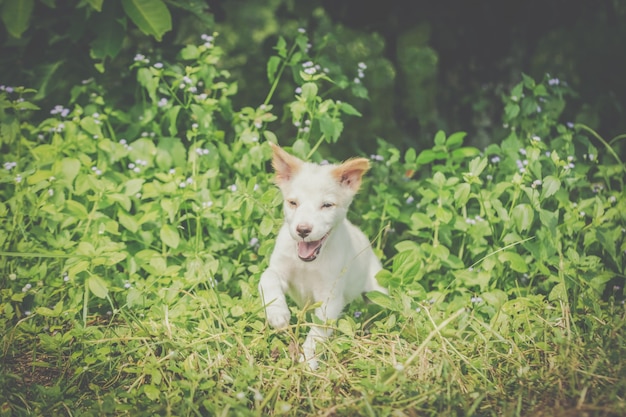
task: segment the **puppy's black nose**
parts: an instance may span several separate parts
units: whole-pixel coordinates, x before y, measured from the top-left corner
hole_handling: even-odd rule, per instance
[[[306,224],[301,224],[297,225],[296,230],[296,231],[301,238],[305,238],[306,237],[310,234],[312,230],[312,226],[309,224],[304,223]]]

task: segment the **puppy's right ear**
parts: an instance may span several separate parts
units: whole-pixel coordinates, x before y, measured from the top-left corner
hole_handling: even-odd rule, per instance
[[[271,142],[269,142],[272,148],[273,154],[272,165],[276,174],[275,182],[279,185],[292,179],[294,175],[298,172],[303,162],[301,160],[285,151],[279,146]]]

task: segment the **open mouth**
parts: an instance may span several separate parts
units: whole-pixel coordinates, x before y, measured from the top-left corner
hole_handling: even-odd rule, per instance
[[[316,259],[320,252],[322,246],[328,236],[328,233],[319,240],[313,241],[297,241],[297,247],[298,257],[303,261],[310,262]]]

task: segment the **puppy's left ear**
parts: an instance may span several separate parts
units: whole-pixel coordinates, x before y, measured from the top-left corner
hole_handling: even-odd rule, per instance
[[[355,158],[347,161],[335,168],[332,172],[333,177],[342,185],[350,189],[356,193],[361,185],[363,175],[369,170],[370,166],[369,161],[364,158]]]

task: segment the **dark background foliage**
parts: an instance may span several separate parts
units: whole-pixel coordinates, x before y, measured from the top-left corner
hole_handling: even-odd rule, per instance
[[[86,2],[35,1],[31,23],[20,40],[0,32],[0,71],[2,84],[31,86],[40,89],[37,98],[44,110],[66,100],[70,87],[93,77],[109,91],[112,99],[130,104],[135,100],[128,85],[131,81],[128,64],[137,52],[172,61],[179,45],[195,41],[202,32],[218,31],[227,50],[225,65],[240,81],[236,104],[243,106],[260,102],[268,91],[265,61],[278,36],[291,34],[301,27],[311,32],[315,48],[323,46],[325,57],[335,57],[326,67],[339,66],[344,72],[356,74],[356,64],[363,61],[368,67],[363,82],[369,92],[360,92],[364,99],[357,104],[364,117],[347,120],[343,143],[349,144],[342,152],[349,155],[356,147],[366,152],[375,149],[375,137],[381,137],[401,147],[415,146],[424,147],[437,130],[468,131],[468,142],[481,147],[488,145],[502,127],[500,96],[518,81],[522,72],[538,80],[547,74],[569,84],[579,95],[569,101],[563,117],[585,123],[607,138],[625,131],[626,82],[621,71],[626,64],[626,4],[617,0],[596,1],[576,0],[508,2],[482,0],[469,2],[461,0],[439,1],[313,1],[273,0],[262,2],[248,0],[168,2],[174,29],[166,33],[161,42],[145,36],[123,15],[121,2],[105,1],[99,13]],[[280,105],[293,97],[293,91],[282,85],[273,104]],[[288,143],[294,135],[293,127],[286,124],[278,130],[280,139]],[[103,46],[101,33],[113,32],[117,47]],[[93,64],[105,66],[107,71],[99,72]],[[344,88],[349,91],[352,80],[345,80]],[[345,93],[336,90],[337,98]]]

